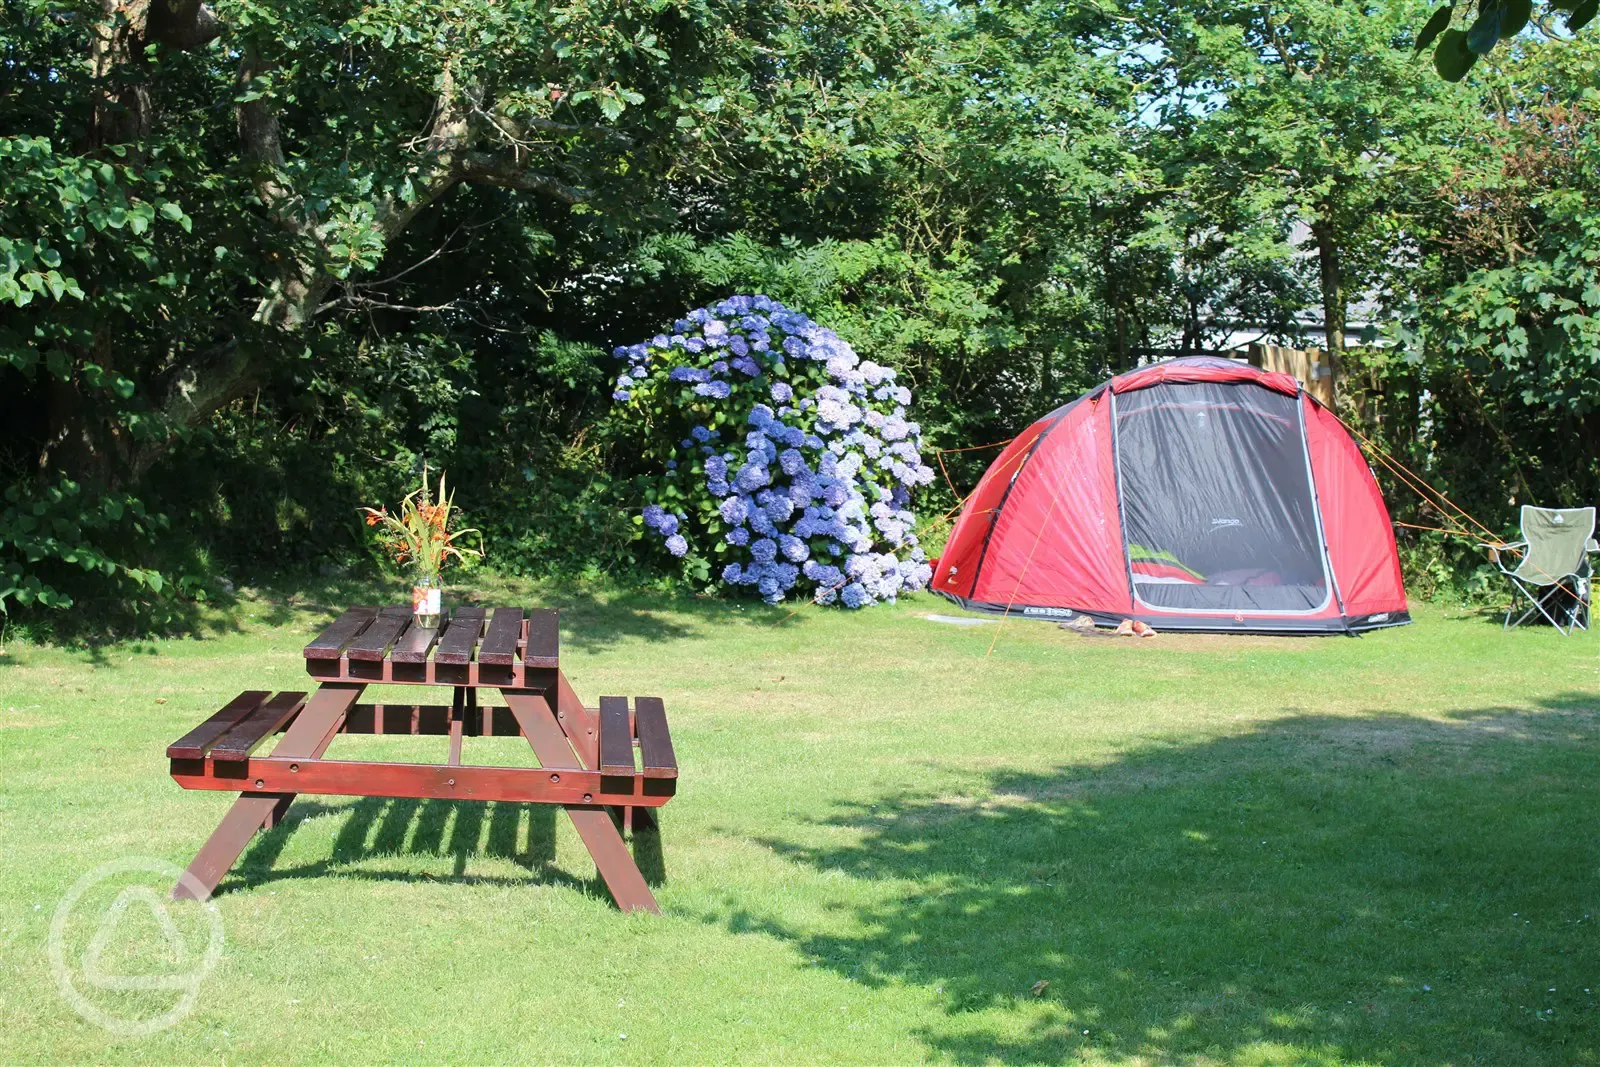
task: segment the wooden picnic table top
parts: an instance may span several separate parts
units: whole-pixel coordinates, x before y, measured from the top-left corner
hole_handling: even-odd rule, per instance
[[[559,616],[556,610],[469,606],[458,607],[434,628],[419,627],[409,606],[356,606],[343,612],[303,649],[308,675],[323,681],[354,681],[378,683],[527,688],[550,688],[559,667]]]

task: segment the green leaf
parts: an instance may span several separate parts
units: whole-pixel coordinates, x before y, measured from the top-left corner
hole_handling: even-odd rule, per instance
[[[620,98],[612,94],[608,94],[601,97],[599,101],[600,109],[607,120],[615,121],[624,111],[626,105]]]
[[[1418,54],[1432,44],[1439,34],[1449,27],[1454,8],[1450,5],[1445,5],[1436,10],[1417,36],[1414,54]]]
[[[183,212],[181,208],[178,204],[169,201],[162,204],[160,210],[162,216],[171,221],[177,221],[183,216]]]
[[[1477,61],[1478,55],[1468,50],[1466,31],[1451,29],[1442,33],[1434,53],[1434,67],[1441,77],[1450,82],[1459,82]]]
[[[1532,0],[1506,0],[1504,16],[1502,22],[1500,34],[1502,40],[1508,40],[1514,37],[1524,29],[1531,18]]]
[[[1482,12],[1467,31],[1466,46],[1470,51],[1479,55],[1488,55],[1499,41],[1503,10],[1501,6],[1493,6]]]
[[[45,276],[45,280],[53,297],[59,301],[67,288],[66,283],[57,270],[51,270]]]

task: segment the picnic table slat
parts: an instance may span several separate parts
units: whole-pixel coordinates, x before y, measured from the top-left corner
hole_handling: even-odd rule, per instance
[[[346,657],[353,660],[368,661],[382,661],[413,617],[409,609],[397,606],[390,606],[382,609],[368,627],[346,647]]]
[[[469,606],[456,609],[440,637],[434,657],[436,663],[450,665],[464,665],[470,663],[484,622],[484,608]]]
[[[172,770],[173,779],[186,789],[244,792],[247,799],[304,793],[313,795],[404,798],[523,803],[562,804],[579,813],[581,818],[597,816],[610,822],[605,806],[631,806],[642,810],[664,806],[672,795],[644,793],[641,779],[618,779],[580,768],[559,769],[554,780],[544,768],[407,763],[280,756],[257,755],[234,767],[238,776],[222,777],[204,774],[189,765]],[[618,863],[606,872],[615,877],[620,867],[620,854],[614,853]]]
[[[479,663],[500,666],[512,666],[515,661],[516,648],[521,632],[524,613],[520,608],[502,607],[495,609],[479,649],[478,658]]]
[[[429,628],[419,626],[413,623],[394,644],[389,658],[396,663],[426,663],[429,655],[440,636],[442,628],[437,626]]]
[[[662,699],[657,697],[637,697],[634,702],[636,725],[639,741],[644,776],[652,778],[677,778],[678,767],[669,731]]]
[[[281,692],[254,710],[223,737],[211,750],[211,759],[225,762],[244,761],[268,737],[276,733],[303,708],[306,696],[305,692]]]
[[[553,609],[536,609],[528,614],[527,638],[524,648],[523,658],[526,665],[531,667],[554,668],[559,666],[559,613]]]
[[[377,609],[367,606],[356,606],[346,610],[303,649],[304,658],[312,660],[336,660],[340,658],[344,646],[364,630],[377,615]]]
[[[168,759],[203,759],[206,750],[270,696],[270,691],[247,691],[240,694],[210,717],[167,748]]]
[[[599,745],[600,752],[599,769],[603,775],[625,775],[632,776],[635,772],[632,737],[629,725],[629,712],[626,697],[602,696],[599,700],[599,718],[600,722]]]

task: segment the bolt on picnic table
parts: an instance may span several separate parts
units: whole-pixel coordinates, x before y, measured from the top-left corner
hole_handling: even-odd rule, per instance
[[[314,693],[253,691],[242,693],[167,749],[172,776],[183,788],[237,791],[241,794],[187,869],[205,893],[191,893],[184,878],[172,891],[173,898],[208,897],[257,831],[277,826],[298,794],[559,804],[565,808],[620,910],[660,910],[620,833],[653,825],[651,810],[664,804],[676,793],[677,765],[662,700],[650,697],[601,697],[597,708],[584,707],[559,667],[558,614],[552,610],[462,607],[436,629],[417,627],[409,607],[351,607],[304,648],[307,672],[319,684]],[[438,765],[323,758],[339,734],[448,735],[448,757]],[[463,737],[522,736],[533,748],[539,767],[472,766],[461,762]],[[357,704],[367,684],[449,686],[454,694],[451,705]],[[500,689],[504,706],[479,705],[479,690]],[[284,734],[267,757],[253,754],[271,735]]]

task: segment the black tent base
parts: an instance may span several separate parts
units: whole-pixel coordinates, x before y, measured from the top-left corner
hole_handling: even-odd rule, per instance
[[[968,611],[1038,621],[1067,622],[1080,617],[1088,617],[1097,627],[1114,628],[1125,618],[1141,621],[1161,631],[1277,635],[1353,635],[1370,630],[1409,624],[1412,620],[1407,612],[1386,612],[1348,618],[1297,619],[1292,617],[1201,615],[1185,616],[1113,615],[1079,609],[1015,604],[1007,605],[972,600],[941,591],[939,595]]]

